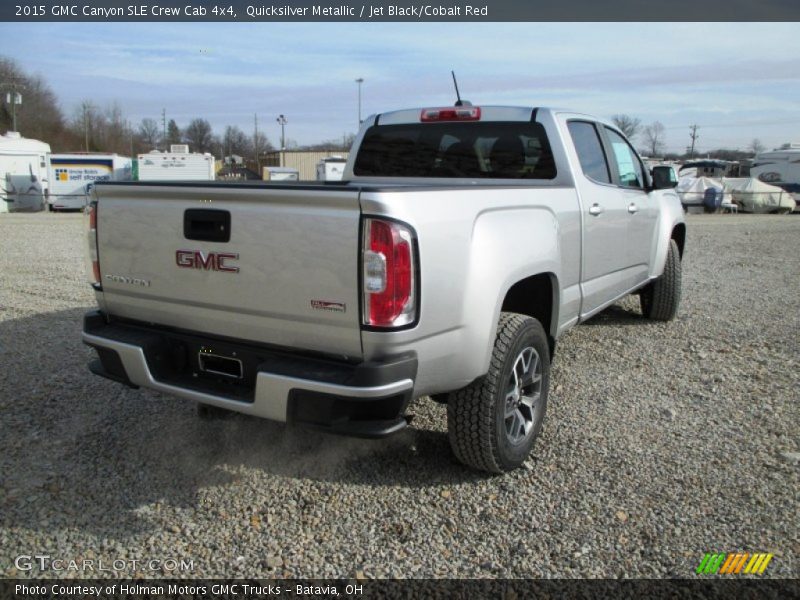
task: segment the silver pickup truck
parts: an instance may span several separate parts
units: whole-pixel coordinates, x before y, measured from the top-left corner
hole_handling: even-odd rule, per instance
[[[551,360],[560,335],[629,293],[639,293],[645,316],[665,321],[675,317],[681,295],[681,260],[687,232],[671,169],[647,171],[633,147],[611,123],[585,115],[552,109],[459,105],[452,107],[394,111],[369,117],[359,132],[341,183],[313,184],[161,182],[97,184],[88,216],[90,275],[100,309],[86,315],[82,340],[100,355],[89,367],[94,373],[131,386],[141,386],[195,401],[205,416],[227,410],[359,436],[380,437],[405,428],[410,400],[425,396],[446,404],[449,439],[457,459],[474,468],[501,473],[525,461],[541,428],[547,404]]]

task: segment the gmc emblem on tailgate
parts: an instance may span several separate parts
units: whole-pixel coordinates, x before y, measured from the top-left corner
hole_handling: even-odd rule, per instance
[[[235,260],[239,260],[239,253],[210,252],[206,254],[198,250],[176,250],[176,263],[178,267],[238,273],[239,267],[226,264],[226,261]]]

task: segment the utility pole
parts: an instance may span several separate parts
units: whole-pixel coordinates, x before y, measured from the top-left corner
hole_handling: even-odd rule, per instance
[[[5,84],[0,84],[0,87],[10,90],[7,94],[6,97],[7,104],[11,104],[12,120],[12,130],[17,132],[17,122],[16,109],[17,105],[22,105],[22,96],[20,92],[26,90],[26,86],[18,82],[20,80],[12,79],[11,83]]]
[[[89,106],[88,102],[84,102],[83,105],[84,128],[85,138],[85,151],[88,152],[89,150],[89,144],[88,121],[88,110]]]
[[[259,156],[259,149],[258,126],[258,117],[256,112],[254,115],[254,148],[256,164],[257,168],[257,172],[261,175],[260,161]]]
[[[22,95],[15,91],[13,91],[9,94],[9,98],[12,105],[12,114],[13,130],[17,132],[17,126],[16,107],[18,104],[22,105]]]
[[[694,158],[695,145],[696,141],[699,137],[697,133],[698,125],[695,124],[690,127],[691,132],[690,136],[692,141],[690,151],[690,158]]]
[[[165,148],[165,152],[167,149],[167,131],[166,112],[165,108],[162,108],[162,119],[163,139]]]
[[[354,81],[358,84],[358,123],[359,129],[362,123],[361,112],[361,90],[362,84],[365,80],[362,78],[358,78]]]
[[[281,151],[285,151],[285,126],[288,122],[285,116],[282,114],[275,120],[280,124],[281,128]]]

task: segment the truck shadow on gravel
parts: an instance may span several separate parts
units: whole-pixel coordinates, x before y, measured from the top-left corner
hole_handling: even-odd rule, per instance
[[[0,428],[0,525],[3,529],[24,528],[42,533],[78,528],[112,539],[162,528],[167,517],[160,507],[185,508],[199,513],[207,510],[204,500],[210,487],[225,486],[228,494],[236,494],[239,486],[256,487],[267,501],[288,501],[283,496],[299,493],[286,480],[310,479],[325,487],[356,485],[432,488],[486,480],[488,476],[467,470],[453,460],[443,427],[444,411],[426,407],[428,423],[435,421],[443,430],[437,431],[415,425],[386,440],[360,440],[331,435],[237,415],[212,422],[198,418],[193,403],[143,390],[132,390],[90,374],[86,366],[94,352],[79,341],[84,308],[79,308],[0,322],[0,409],[4,427]]]
[[[644,317],[640,311],[633,306],[638,304],[638,298],[626,298],[620,302],[616,303],[605,309],[582,324],[588,326],[620,326],[635,325],[640,327],[644,324],[653,324],[654,322]]]

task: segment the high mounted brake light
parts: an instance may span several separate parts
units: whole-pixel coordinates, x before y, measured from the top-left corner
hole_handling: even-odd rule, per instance
[[[369,218],[364,220],[363,243],[363,324],[368,326],[383,327],[399,327],[413,323],[416,319],[417,311],[416,284],[416,268],[412,233],[408,227],[393,221]]]
[[[456,107],[434,108],[422,109],[420,117],[421,122],[465,121],[476,121],[480,120],[481,114],[481,107]]]

